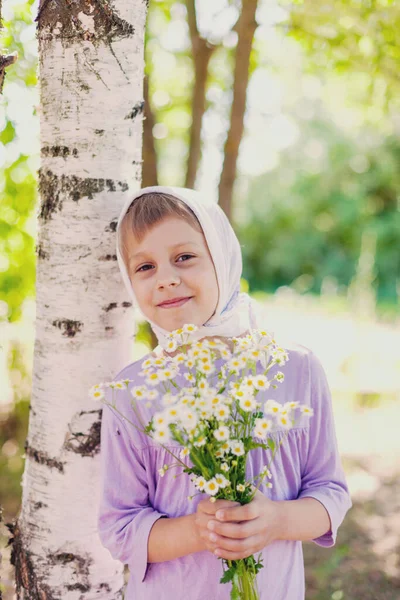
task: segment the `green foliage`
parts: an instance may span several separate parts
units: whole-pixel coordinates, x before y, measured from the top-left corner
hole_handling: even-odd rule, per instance
[[[381,139],[372,133],[366,133],[358,141],[346,136],[331,124],[321,121],[313,121],[305,130],[297,145],[285,154],[285,165],[254,180],[250,190],[248,221],[239,228],[239,237],[243,243],[244,271],[252,290],[272,291],[283,285],[293,285],[298,291],[319,293],[328,274],[343,289],[347,288],[354,276],[360,251],[362,233],[367,229],[376,232],[377,244],[375,271],[378,299],[397,300],[396,280],[400,280],[400,255],[397,249],[400,242],[400,216],[398,199],[400,195],[400,174],[398,167],[400,156],[400,141],[394,137]],[[314,146],[322,156],[321,161],[309,157],[308,150]]]
[[[36,118],[35,108],[24,101],[29,95],[29,88],[34,88],[37,84],[36,70],[37,64],[35,40],[26,41],[27,25],[32,26],[33,17],[31,12],[32,0],[13,6],[14,17],[10,21],[5,20],[0,44],[8,52],[18,51],[18,62],[7,70],[2,101],[6,118],[5,124],[0,134],[0,155],[5,156],[5,162],[0,163],[0,302],[6,303],[6,309],[1,311],[12,322],[20,318],[23,301],[28,296],[33,296],[35,292],[35,259],[33,231],[35,226],[32,221],[37,198],[37,178],[32,154],[24,154],[22,141],[27,121],[30,127]],[[8,155],[13,157],[11,163],[7,159]],[[18,102],[18,111],[14,105]]]
[[[291,0],[284,0],[280,3],[290,9],[288,21],[284,26],[288,33],[301,43],[308,56],[308,67],[310,71],[322,73],[326,71],[348,76],[349,82],[357,77],[358,87],[354,99],[357,104],[364,103],[372,118],[378,117],[380,111],[386,112],[391,108],[399,108],[400,81],[398,75],[400,68],[400,52],[398,40],[398,33],[400,26],[400,4],[391,0],[377,0],[364,2],[359,0],[325,0],[321,2],[314,0],[305,0],[295,3]]]

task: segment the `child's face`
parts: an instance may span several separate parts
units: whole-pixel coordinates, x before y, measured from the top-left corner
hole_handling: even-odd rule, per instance
[[[200,326],[207,322],[214,313],[218,302],[219,290],[213,262],[203,233],[197,231],[181,218],[168,217],[151,228],[139,244],[132,234],[127,240],[128,271],[136,298],[142,313],[149,319],[165,330],[172,331],[179,328],[187,322]],[[159,306],[164,301],[182,297],[190,299],[179,304]]]

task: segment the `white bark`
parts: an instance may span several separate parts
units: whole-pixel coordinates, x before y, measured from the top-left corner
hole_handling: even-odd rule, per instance
[[[78,600],[119,598],[123,582],[123,567],[102,547],[97,532],[97,510],[99,495],[99,443],[100,407],[88,399],[88,390],[95,383],[107,380],[131,359],[133,315],[120,277],[115,256],[115,222],[127,194],[133,194],[140,182],[143,85],[143,53],[146,4],[143,0],[71,0],[42,0],[37,21],[40,48],[41,120],[42,164],[40,174],[40,204],[38,211],[37,305],[32,397],[21,510],[14,535],[14,547],[19,598]]]

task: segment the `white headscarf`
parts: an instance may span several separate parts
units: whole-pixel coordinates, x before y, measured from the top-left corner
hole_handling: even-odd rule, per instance
[[[196,215],[200,223],[214,264],[219,290],[219,299],[214,315],[196,331],[190,339],[197,340],[207,336],[220,336],[233,337],[257,327],[255,313],[250,296],[246,293],[240,292],[240,279],[242,272],[242,256],[239,242],[225,214],[218,204],[208,200],[195,190],[177,187],[151,186],[139,190],[134,197],[128,198],[120,214],[117,225],[116,248],[118,264],[126,287],[133,301],[133,305],[139,308],[131,283],[128,272],[120,251],[120,226],[123,218],[134,200],[138,197],[148,193],[158,192],[172,195],[186,204]],[[160,346],[165,350],[170,332],[160,327],[149,319],[140,311],[144,319],[149,322],[158,340]]]

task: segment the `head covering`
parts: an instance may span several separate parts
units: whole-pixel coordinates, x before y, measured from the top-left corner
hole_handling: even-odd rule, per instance
[[[138,197],[148,193],[158,192],[172,195],[183,202],[194,212],[200,223],[214,264],[219,290],[219,299],[214,315],[193,334],[192,340],[197,340],[207,336],[222,336],[231,337],[238,336],[251,329],[256,327],[256,317],[250,296],[246,293],[240,292],[240,279],[242,272],[242,256],[239,242],[224,212],[216,202],[208,200],[195,190],[179,187],[151,186],[139,190],[134,197],[128,198],[120,213],[117,225],[116,248],[118,264],[126,287],[133,301],[134,307],[138,305],[125,264],[120,251],[120,241],[121,223],[130,206]],[[141,312],[144,319],[149,322],[158,340],[160,346],[165,350],[170,332],[160,327],[149,319]]]

